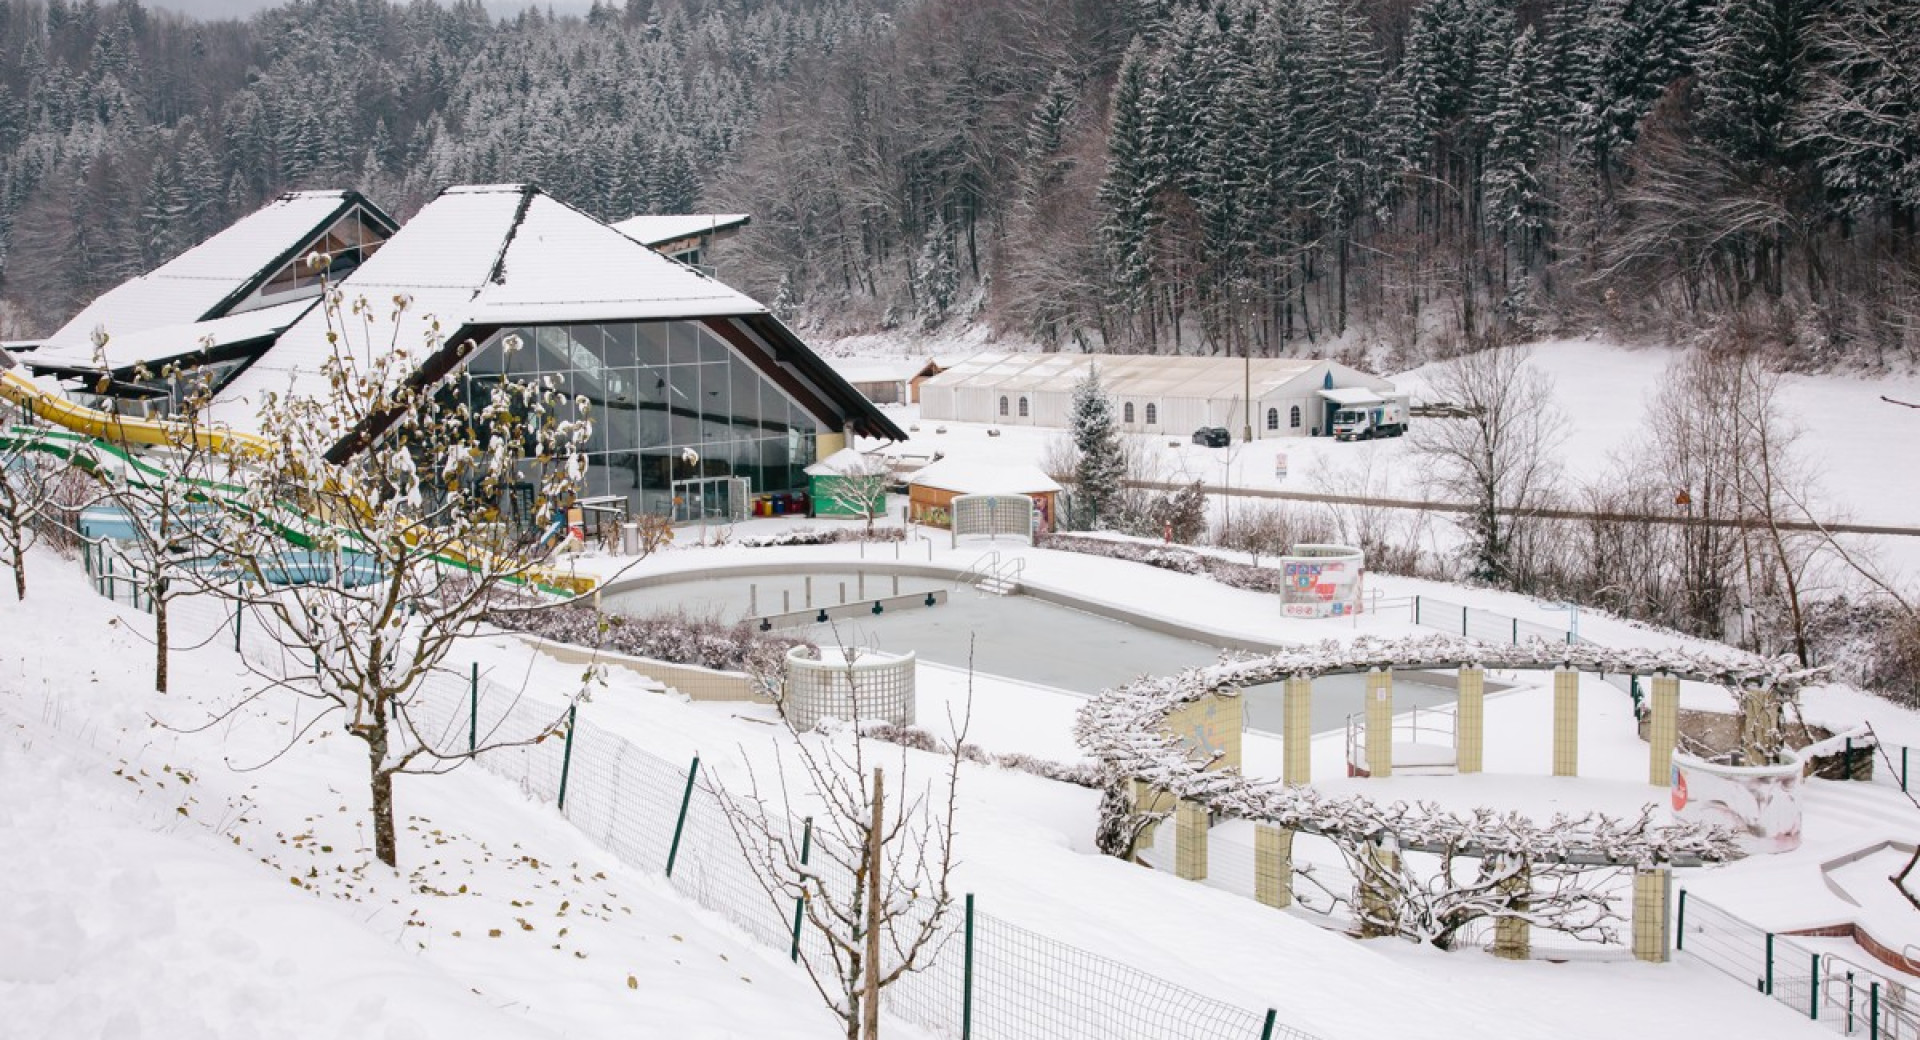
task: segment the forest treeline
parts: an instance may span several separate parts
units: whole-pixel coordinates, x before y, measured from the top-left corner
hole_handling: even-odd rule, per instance
[[[1896,0],[635,0],[572,19],[530,11],[495,21],[478,5],[302,0],[241,22],[199,23],[130,3],[0,0],[0,286],[9,336],[43,330],[106,286],[154,264],[288,187],[355,186],[403,217],[450,182],[530,180],[599,217],[699,209],[752,212],[755,229],[727,248],[721,271],[801,326],[835,333],[981,322],[1050,347],[1263,354],[1381,349],[1407,360],[1494,342],[1590,328],[1680,338],[1737,324],[1796,365],[1897,363],[1919,353],[1920,5]]]

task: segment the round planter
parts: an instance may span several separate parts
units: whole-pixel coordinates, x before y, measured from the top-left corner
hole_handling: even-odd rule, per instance
[[[1742,850],[1753,855],[1791,851],[1800,845],[1802,817],[1800,787],[1805,768],[1799,756],[1790,750],[1783,750],[1779,762],[1755,766],[1734,766],[1713,763],[1681,753],[1674,753],[1672,769],[1672,806],[1677,819],[1720,825],[1736,833]]]

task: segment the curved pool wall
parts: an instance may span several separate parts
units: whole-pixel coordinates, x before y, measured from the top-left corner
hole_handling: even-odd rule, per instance
[[[1002,597],[962,590],[938,607],[889,612],[873,617],[783,630],[817,642],[865,645],[888,651],[912,651],[929,662],[1090,695],[1146,675],[1157,675],[1215,663],[1223,650],[1274,652],[1287,644],[1229,636],[1041,585],[1022,583],[1021,594]],[[741,584],[756,578],[797,578],[815,575],[816,606],[834,596],[843,574],[853,595],[855,569],[868,572],[868,596],[891,591],[891,576],[900,575],[902,593],[952,587],[963,572],[957,568],[905,561],[867,561],[850,570],[851,560],[694,568],[632,578],[607,585],[601,592],[602,604],[615,613],[641,613],[678,606],[699,614],[716,601],[685,596],[684,589],[733,585],[731,618],[746,617],[747,594]],[[1342,729],[1347,715],[1363,707],[1364,675],[1316,678],[1311,727],[1316,733]],[[1417,674],[1396,675],[1396,708],[1440,707],[1456,699],[1451,676]],[[1274,733],[1282,732],[1281,687],[1274,684],[1247,690],[1247,728]],[[780,604],[765,601],[771,583],[761,591],[760,614],[775,612]]]

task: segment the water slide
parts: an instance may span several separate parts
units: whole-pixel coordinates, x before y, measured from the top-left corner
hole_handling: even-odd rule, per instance
[[[164,446],[191,442],[218,452],[230,452],[242,458],[264,454],[270,443],[252,434],[208,428],[186,428],[170,420],[133,418],[82,406],[34,382],[11,355],[0,349],[0,398],[79,437],[41,437],[39,447],[68,457],[76,448],[92,446],[120,459],[126,468],[159,472],[128,456],[121,445]],[[530,582],[545,591],[561,595],[583,595],[597,584],[592,577],[540,568],[527,574]],[[438,558],[444,563],[465,568],[479,551],[455,544]],[[295,522],[280,525],[290,532],[314,522],[301,516]]]

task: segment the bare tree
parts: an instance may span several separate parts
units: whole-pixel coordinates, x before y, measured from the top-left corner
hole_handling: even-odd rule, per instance
[[[167,423],[142,426],[158,435],[158,443],[136,442],[125,423],[115,427],[108,437],[74,450],[73,463],[93,478],[93,503],[108,505],[124,518],[129,537],[95,543],[106,557],[129,574],[144,606],[154,618],[154,689],[167,693],[172,642],[170,607],[175,599],[194,590],[206,576],[202,571],[211,551],[200,528],[213,520],[211,502],[238,481],[239,461],[224,434],[205,424],[204,415],[211,398],[211,387],[204,375],[171,364],[156,375],[136,365],[133,380],[166,388]],[[106,373],[108,335],[95,332],[95,364]]]
[[[865,518],[864,538],[871,539],[876,520],[886,512],[889,489],[893,482],[891,468],[885,459],[872,455],[863,455],[840,470],[837,498],[842,505]]]
[[[872,741],[862,736],[860,703],[872,696],[848,648],[846,680],[855,718],[838,732],[794,735],[793,747],[805,788],[794,790],[782,755],[776,767],[777,804],[772,804],[751,766],[744,798],[719,793],[730,825],[762,888],[781,907],[800,905],[806,926],[821,942],[797,944],[799,957],[825,1004],[845,1025],[847,1040],[872,1040],[879,1036],[878,999],[882,990],[905,975],[931,965],[953,933],[949,925],[957,899],[951,885],[959,770],[965,752],[966,717],[959,718],[938,782],[913,782],[908,748],[901,747],[893,773],[898,791],[887,794],[884,770],[873,759]],[[796,821],[791,812],[803,804],[818,804],[818,813]],[[778,678],[762,677],[778,689]]]
[[[444,344],[431,331],[419,352],[401,341],[373,342],[374,308],[330,291],[325,304],[334,348],[317,373],[322,394],[269,400],[261,410],[261,447],[241,459],[249,479],[230,496],[218,499],[218,523],[196,527],[220,567],[202,588],[238,599],[249,620],[283,648],[287,667],[262,669],[268,685],[207,723],[214,725],[271,689],[287,690],[320,710],[296,719],[287,747],[325,720],[344,714],[346,731],[366,746],[375,853],[389,867],[397,864],[394,793],[396,775],[441,773],[494,748],[536,742],[561,730],[571,702],[513,732],[490,733],[473,747],[433,723],[434,702],[426,691],[459,639],[472,633],[495,598],[510,589],[537,586],[543,579],[537,545],[509,528],[503,505],[515,489],[530,489],[535,517],[571,500],[584,473],[578,448],[590,429],[585,400],[570,400],[543,385],[505,380],[485,384],[462,376],[437,388],[418,375],[427,356],[478,350],[476,343]],[[380,324],[397,330],[410,301],[398,296]],[[509,354],[521,348],[518,336],[504,335],[499,344]]]
[[[1559,471],[1553,455],[1563,438],[1563,416],[1553,401],[1551,379],[1527,364],[1526,352],[1504,347],[1465,355],[1439,365],[1428,380],[1431,394],[1462,407],[1464,418],[1425,422],[1414,427],[1414,451],[1430,465],[1430,482],[1443,496],[1470,506],[1463,522],[1472,577],[1525,591],[1527,567],[1522,557],[1530,522],[1526,513],[1547,503]]]
[[[47,511],[58,502],[64,465],[47,452],[37,424],[27,415],[0,402],[0,549],[4,549],[7,564],[13,572],[16,600],[24,600],[27,592],[26,556],[39,543],[50,522]],[[0,358],[11,364],[11,359],[0,353]]]

